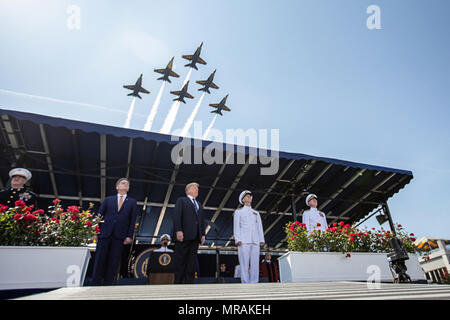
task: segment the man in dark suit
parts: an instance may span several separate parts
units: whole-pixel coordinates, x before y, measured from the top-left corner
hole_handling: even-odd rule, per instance
[[[122,178],[117,181],[116,185],[117,195],[106,197],[102,203],[99,210],[99,214],[103,217],[103,221],[100,225],[100,232],[96,238],[97,244],[96,249],[92,283],[94,285],[101,285],[103,279],[103,285],[112,285],[121,260],[121,256],[124,245],[131,244],[134,231],[136,216],[137,204],[136,200],[127,196],[130,184],[127,178]]]
[[[174,263],[175,263],[175,276],[174,283],[177,284],[194,282],[195,267],[198,247],[205,242],[205,224],[203,208],[197,200],[198,192],[198,183],[190,183],[185,187],[186,197],[180,197],[176,202],[174,210],[174,231],[176,235]]]

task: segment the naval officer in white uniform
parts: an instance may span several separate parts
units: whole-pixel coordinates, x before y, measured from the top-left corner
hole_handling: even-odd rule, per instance
[[[263,247],[265,242],[263,229],[260,214],[251,207],[252,198],[251,191],[245,190],[239,195],[239,201],[243,206],[242,208],[238,209],[234,212],[233,223],[233,230],[235,242],[238,247],[238,257],[241,270],[241,283],[257,283],[259,279],[259,265],[260,247]]]
[[[328,228],[327,225],[326,215],[322,212],[317,209],[318,202],[317,201],[317,196],[314,194],[309,194],[306,199],[306,203],[311,209],[304,211],[302,218],[302,222],[306,225],[307,233],[310,234],[315,230],[319,230],[323,233]],[[320,224],[320,226],[317,225]]]

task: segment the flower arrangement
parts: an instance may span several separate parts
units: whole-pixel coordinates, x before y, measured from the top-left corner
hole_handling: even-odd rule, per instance
[[[323,232],[316,228],[308,234],[305,224],[297,221],[286,224],[285,231],[287,235],[288,249],[293,251],[310,252],[323,252],[323,251],[347,253],[346,257],[351,258],[350,252],[366,252],[379,253],[391,251],[389,241],[393,236],[391,232],[382,228],[379,231],[374,228],[370,230],[366,229],[362,230],[348,224],[346,224],[342,221],[338,223],[335,222]],[[414,242],[416,240],[413,233],[408,234],[404,229],[402,225],[397,224],[395,230],[398,238],[407,252],[413,253],[415,251]],[[321,227],[319,223],[317,227]]]
[[[15,207],[9,207],[0,205],[0,245],[5,246],[84,246],[88,244],[95,234],[99,233],[99,223],[101,223],[101,217],[93,215],[91,211],[93,204],[91,203],[88,209],[84,210],[77,206],[70,206],[64,210],[59,199],[55,199],[52,206],[49,207],[47,214],[41,209],[34,210],[34,207],[29,207],[21,200],[15,202]]]

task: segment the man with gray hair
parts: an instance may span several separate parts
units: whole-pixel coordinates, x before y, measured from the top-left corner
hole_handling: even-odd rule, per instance
[[[199,185],[194,182],[186,185],[185,190],[187,196],[178,198],[175,205],[173,219],[175,238],[175,254],[174,258],[175,268],[175,284],[188,283],[194,283],[195,268],[197,256],[197,252],[199,245],[205,243],[205,232],[206,227],[202,205],[197,200],[199,189]]]

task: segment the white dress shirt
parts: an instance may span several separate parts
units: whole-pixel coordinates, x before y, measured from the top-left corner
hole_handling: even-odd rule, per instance
[[[198,210],[200,208],[198,203],[195,198],[190,195],[187,195],[187,196],[191,201],[192,202],[196,204]],[[195,205],[194,206],[195,208]]]
[[[120,202],[120,198],[122,195],[121,194],[117,194],[117,201],[118,205]],[[123,201],[124,203],[127,196],[127,194],[124,194],[123,197]]]

